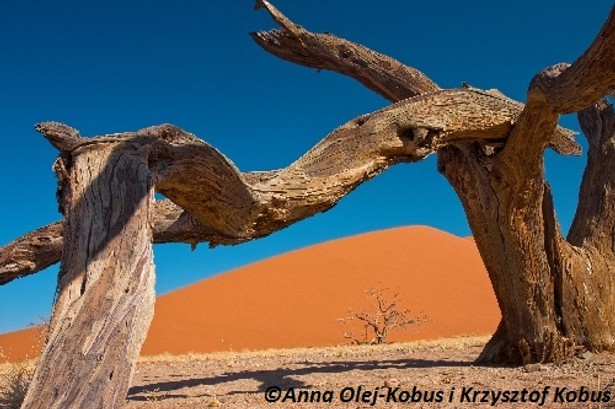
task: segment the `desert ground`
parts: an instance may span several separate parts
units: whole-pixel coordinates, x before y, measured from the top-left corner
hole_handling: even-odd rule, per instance
[[[334,347],[174,356],[168,355],[145,358],[140,362],[124,409],[206,408],[211,407],[236,408],[407,408],[489,408],[496,407],[533,408],[615,408],[615,355],[606,353],[596,354],[587,353],[576,359],[561,364],[531,365],[523,367],[496,367],[475,365],[474,361],[488,337],[464,337],[373,346],[340,346]],[[590,399],[603,399],[600,403],[583,402]],[[266,397],[280,399],[269,403]],[[423,402],[426,400],[441,400],[441,402]]]
[[[615,406],[615,356],[611,354],[586,354],[580,359],[557,365],[533,365],[523,368],[478,366],[473,363],[489,336],[459,336],[466,334],[492,334],[501,317],[488,277],[472,238],[461,238],[428,227],[412,226],[359,235],[305,248],[225,273],[158,297],[154,319],[124,407],[128,409],[203,408],[323,408],[416,407],[459,408],[518,407],[607,408]],[[424,313],[429,320],[419,326],[391,333],[390,343],[379,346],[352,346],[343,337],[344,330],[338,319],[348,315],[348,311],[372,308],[364,290],[380,286],[400,291],[400,309],[410,308],[412,314]],[[0,391],[23,365],[14,363],[37,356],[44,340],[40,326],[0,335]],[[605,402],[579,402],[592,394]],[[279,399],[269,403],[266,397]]]

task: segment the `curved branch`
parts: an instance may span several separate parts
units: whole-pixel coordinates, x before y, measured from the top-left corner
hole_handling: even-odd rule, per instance
[[[516,176],[521,192],[527,191],[535,178],[543,160],[543,152],[548,143],[555,128],[559,114],[579,111],[597,102],[615,88],[615,7],[614,5],[607,21],[588,49],[571,65],[564,63],[554,65],[543,70],[534,77],[529,86],[526,105],[501,157],[501,164],[508,169],[517,169],[521,172]],[[527,193],[522,193],[524,198],[529,200]]]
[[[615,249],[614,235],[615,231],[615,221],[613,217],[615,200],[615,146],[613,142],[615,138],[615,112],[612,105],[605,100],[582,111],[578,115],[580,125],[589,143],[588,160],[581,184],[578,207],[568,237],[571,244],[581,247],[590,244],[598,248]]]
[[[351,77],[391,101],[396,102],[407,98],[434,92],[441,88],[423,73],[394,59],[363,46],[329,34],[313,33],[294,23],[266,0],[257,0],[256,8],[264,7],[283,30],[250,33],[254,41],[268,52],[278,57],[296,64],[318,69],[327,69]],[[556,131],[550,138],[549,145],[557,152],[564,155],[580,155],[581,147],[573,138],[574,134],[558,126]],[[500,96],[518,107],[520,113],[523,108],[523,104],[508,98],[494,89],[492,93]]]
[[[351,77],[359,81],[367,87],[391,101],[398,101],[403,99],[433,92],[439,90],[439,86],[417,69],[407,66],[392,58],[369,49],[363,46],[329,34],[318,34],[309,32],[289,19],[266,0],[257,0],[255,8],[265,8],[282,29],[265,32],[250,33],[254,41],[270,53],[291,62],[313,68],[332,70]]]
[[[420,160],[449,144],[478,140],[494,143],[505,140],[520,111],[518,106],[499,96],[475,90],[444,90],[423,96],[408,99],[376,112],[356,118],[335,130],[302,157],[288,167],[278,171],[244,174],[212,147],[202,142],[171,144],[165,148],[169,152],[150,161],[150,169],[156,176],[156,189],[191,214],[206,229],[220,236],[219,243],[243,241],[266,235],[329,208],[358,185],[383,171],[395,163]]]
[[[138,131],[82,139],[70,145],[70,149],[84,149],[91,144],[110,142],[149,142],[149,166],[155,177],[156,189],[176,204],[158,201],[154,215],[154,242],[180,241],[194,244],[207,240],[211,245],[234,244],[264,236],[331,207],[357,186],[396,163],[420,160],[449,144],[475,140],[484,140],[493,143],[506,138],[519,112],[518,106],[499,96],[476,90],[444,90],[435,93],[406,100],[371,114],[359,117],[336,129],[302,157],[285,169],[268,172],[242,173],[216,149],[181,129],[168,125],[155,126]],[[58,261],[61,255],[61,226],[57,223],[27,235],[0,249],[0,285],[20,276],[33,273]],[[63,125],[46,123],[38,126],[41,131],[56,134]]]
[[[548,82],[544,89],[547,104],[552,111],[559,113],[566,113],[577,112],[597,102],[607,94],[615,90],[615,5],[614,5],[604,25],[587,50],[567,69],[560,75]]]

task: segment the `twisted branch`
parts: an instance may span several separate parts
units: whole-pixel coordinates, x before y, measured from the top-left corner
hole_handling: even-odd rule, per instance
[[[158,243],[171,241],[195,243],[207,240],[211,245],[234,244],[264,236],[331,207],[342,197],[359,185],[396,163],[420,160],[448,144],[479,139],[493,142],[504,139],[510,131],[519,109],[504,98],[476,90],[450,90],[409,99],[371,114],[359,117],[336,129],[302,157],[285,169],[277,171],[242,173],[230,161],[214,148],[185,131],[170,125],[161,125],[137,131],[75,140],[72,136],[61,143],[62,135],[74,135],[63,124],[43,123],[36,128],[63,149],[84,149],[91,145],[112,140],[125,143],[150,141],[150,170],[155,176],[157,190],[169,199],[156,204],[154,223],[154,241]],[[6,283],[18,277],[36,272],[58,261],[61,255],[61,226],[57,223],[29,234],[0,249],[0,283]]]

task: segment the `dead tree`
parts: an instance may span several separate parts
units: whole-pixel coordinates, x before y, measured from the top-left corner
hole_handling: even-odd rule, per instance
[[[379,345],[385,343],[391,330],[403,330],[410,326],[417,326],[428,319],[423,313],[412,317],[410,309],[403,309],[398,305],[399,301],[399,291],[394,292],[392,296],[386,296],[387,289],[377,287],[366,290],[367,297],[375,301],[375,305],[371,308],[358,311],[349,310],[347,317],[339,319],[339,323],[346,324],[358,321],[363,327],[364,331],[363,339],[357,338],[352,331],[346,331],[343,337],[357,344],[374,344]]]
[[[186,132],[167,124],[138,131],[83,139],[69,127],[50,122],[38,128],[59,151],[60,198],[65,220],[29,233],[0,249],[0,284],[34,273],[63,258],[47,344],[24,407],[59,407],[72,398],[71,407],[111,407],[125,396],[134,362],[151,318],[153,276],[150,241],[222,244],[235,244],[261,237],[329,208],[360,184],[397,163],[418,161],[437,152],[439,169],[459,195],[494,288],[504,318],[480,357],[484,361],[520,363],[557,361],[574,354],[579,347],[596,351],[615,348],[615,152],[613,148],[615,113],[604,97],[615,90],[615,7],[591,46],[571,65],[561,63],[541,71],[530,82],[525,106],[497,92],[468,88],[443,90],[422,73],[393,59],[333,35],[311,33],[289,20],[265,0],[256,3],[265,8],[282,29],[252,34],[255,41],[274,55],[308,67],[333,70],[352,77],[395,103],[372,114],[364,115],[340,126],[289,167],[277,171],[242,173],[217,150]],[[557,126],[558,115],[576,111],[589,144],[589,158],[583,180],[577,212],[570,232],[565,238],[555,216],[550,191],[544,175],[544,151],[549,147],[564,155],[580,153],[570,131]],[[154,203],[152,193],[155,189],[168,199]],[[91,383],[85,388],[82,374]]]

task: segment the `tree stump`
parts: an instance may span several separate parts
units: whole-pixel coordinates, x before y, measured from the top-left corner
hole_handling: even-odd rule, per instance
[[[78,143],[85,140],[73,135],[64,142],[46,136],[63,152],[55,167],[60,180],[59,202],[65,216],[63,229],[66,243],[63,254],[55,303],[49,327],[48,339],[22,408],[120,408],[125,399],[139,353],[153,315],[155,281],[152,248],[151,216],[154,200],[152,179],[148,170],[147,158],[150,147],[124,141],[110,141]]]

